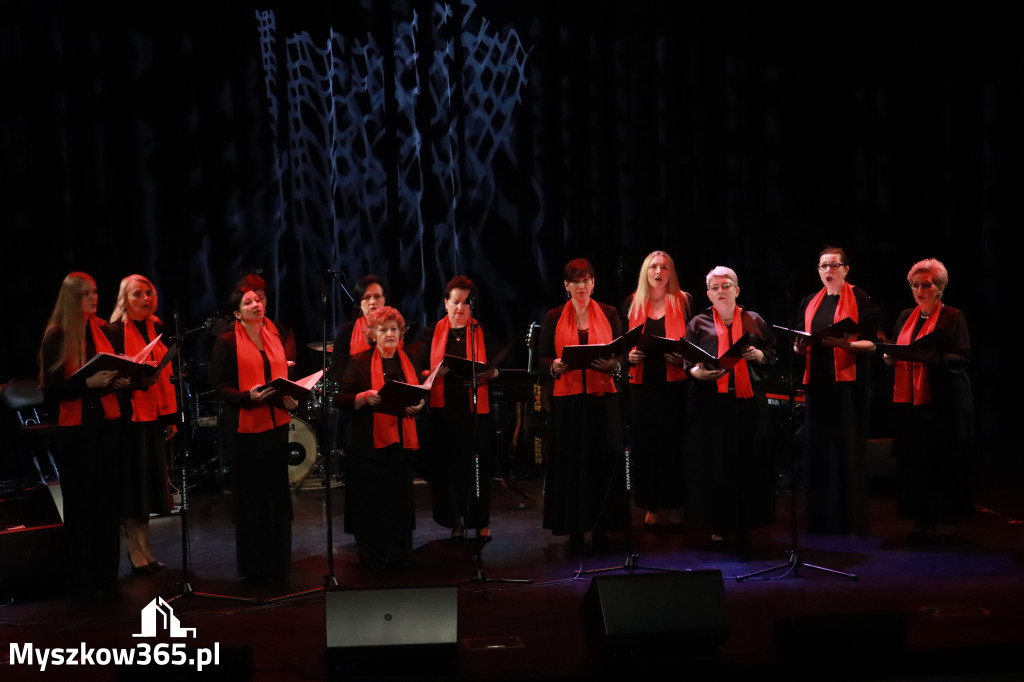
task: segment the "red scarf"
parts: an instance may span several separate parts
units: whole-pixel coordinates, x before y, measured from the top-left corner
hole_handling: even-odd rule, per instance
[[[400,441],[398,431],[399,421],[397,417],[376,411],[373,416],[373,431],[374,447],[379,449]],[[404,415],[401,421],[402,434],[401,441],[404,449],[414,450],[419,448],[414,418],[409,415]],[[378,348],[371,355],[371,389],[378,391],[383,387],[385,382],[382,359]],[[403,373],[406,383],[418,385],[418,381],[414,368],[405,353],[399,349],[396,353],[401,363]]]
[[[898,361],[895,368],[895,376],[893,402],[898,403],[911,403],[915,405],[927,404],[931,402],[929,378],[926,363]],[[921,311],[920,306],[916,307],[903,326],[897,340],[898,345],[908,345],[913,341],[931,332],[935,329],[941,309],[941,305],[926,321],[919,332],[915,336],[914,329],[919,319]]]
[[[563,396],[580,394],[583,389],[583,372],[586,371],[586,381],[587,393],[593,394],[616,393],[616,388],[610,375],[590,369],[567,371],[554,381],[553,396]],[[571,300],[565,304],[555,330],[555,349],[557,357],[561,357],[562,349],[568,345],[577,345],[579,341],[573,304]],[[588,344],[610,343],[613,339],[610,325],[600,306],[592,300],[588,304],[590,312],[590,327],[588,337]]]
[[[367,340],[366,335],[367,322],[365,316],[361,316],[355,323],[353,329],[350,339],[350,344],[349,355],[353,355],[370,349],[371,347]]]
[[[856,380],[856,357],[853,352],[840,348],[834,348],[835,378],[836,382],[847,382]],[[859,313],[853,286],[845,282],[840,294],[833,321],[837,322],[849,316],[855,324],[859,319]],[[811,300],[805,311],[805,331],[811,334],[813,318],[821,303],[826,295],[826,288],[823,289]],[[813,345],[807,348],[807,355],[803,383],[808,384],[810,380],[810,355],[813,349]]]
[[[238,368],[239,390],[248,391],[254,386],[262,386],[268,382],[264,372],[263,356],[256,344],[252,341],[241,322],[235,321],[236,356]],[[291,418],[287,411],[267,404],[259,404],[251,407],[242,407],[239,412],[238,433],[261,433],[289,423]],[[263,348],[269,360],[270,366],[270,379],[279,378],[287,378],[287,363],[279,336],[264,324],[260,324],[260,331]]]
[[[169,364],[164,367],[159,376],[151,386],[144,390],[137,390],[132,393],[133,422],[144,422],[155,421],[159,416],[174,413],[177,408],[175,393],[170,379],[172,370]],[[132,357],[141,352],[147,344],[134,323],[130,319],[124,322],[125,338],[125,355]],[[160,363],[168,350],[161,339],[151,351],[150,359]],[[145,321],[148,338],[152,339],[156,338],[153,317],[149,316]]]
[[[444,357],[450,328],[450,319],[446,316],[436,324],[431,344],[430,361],[432,368],[440,364]],[[431,389],[430,400],[430,407],[444,407],[444,376],[435,378]],[[475,319],[471,319],[469,327],[475,327],[476,362],[486,363],[486,352],[482,330]],[[489,412],[489,391],[486,384],[478,384],[477,397],[477,414],[485,414]],[[472,360],[473,352],[470,343],[470,334],[466,333],[466,358]]]
[[[87,332],[91,334],[96,353],[104,352],[114,355],[115,351],[103,331],[103,324],[93,315],[87,315]],[[71,400],[61,401],[59,407],[58,425],[63,426],[80,426],[82,406],[81,398]],[[120,417],[120,410],[116,394],[112,391],[104,393],[101,397],[101,402],[106,420],[113,420]],[[65,361],[64,378],[70,377],[80,366],[78,358],[80,357],[78,349],[68,349],[67,357]]]
[[[685,312],[673,296],[666,301],[665,318],[665,337],[672,339],[678,339],[685,336],[686,330]],[[640,324],[646,324],[648,317],[648,306],[644,306],[643,310],[634,310],[629,317],[629,328],[633,329]],[[666,364],[666,376],[668,381],[678,381],[685,380],[688,376],[683,367]],[[644,365],[642,363],[632,368],[630,379],[630,383],[637,384],[643,384]]]
[[[717,354],[720,358],[743,334],[742,308],[735,306],[731,331],[721,318],[716,308],[712,308],[718,344],[717,349]],[[753,393],[749,376],[747,362],[744,358],[736,364],[731,371],[734,377],[735,391],[737,397],[746,399],[753,398]],[[719,393],[728,393],[729,379],[729,372],[725,372],[717,381],[717,388]]]

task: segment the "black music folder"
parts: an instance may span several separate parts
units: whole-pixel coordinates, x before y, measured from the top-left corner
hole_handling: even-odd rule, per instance
[[[322,369],[310,375],[296,381],[292,381],[286,378],[277,378],[259,387],[258,390],[262,391],[268,388],[273,388],[276,393],[274,397],[279,399],[288,396],[298,400],[308,399],[311,396],[313,389],[323,374]]]
[[[165,361],[158,365],[147,359],[163,334],[159,335],[137,354],[130,357],[122,354],[101,352],[97,353],[78,369],[72,376],[86,379],[99,371],[116,371],[121,378],[133,379],[142,374],[150,376],[162,368],[170,357],[170,351],[165,357]]]
[[[707,369],[720,369],[730,370],[743,359],[742,355],[750,344],[750,332],[746,332],[720,356],[712,355],[702,348],[684,339],[680,339],[680,354],[693,363],[702,362]]]
[[[908,344],[876,343],[876,350],[896,360],[911,362],[920,362],[936,364],[941,363],[943,354],[954,352],[956,344],[946,331],[942,329],[936,329]]]
[[[599,359],[607,359],[622,354],[634,346],[642,335],[642,325],[638,325],[624,334],[605,344],[568,345],[563,347],[561,361],[569,366],[569,370],[588,369],[593,361]]]
[[[771,325],[776,329],[806,339],[841,338],[847,334],[857,332],[859,328],[857,324],[850,317],[846,317],[812,334],[799,330],[777,325]]]
[[[406,416],[405,408],[413,406],[423,400],[428,401],[431,387],[439,369],[443,365],[439,365],[428,376],[423,384],[417,385],[387,379],[377,394],[382,400],[380,404],[373,406],[373,410],[398,417]]]

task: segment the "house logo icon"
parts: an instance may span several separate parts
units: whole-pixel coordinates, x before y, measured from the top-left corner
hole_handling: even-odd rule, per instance
[[[196,628],[182,628],[177,617],[174,614],[173,609],[162,597],[156,597],[140,611],[143,632],[131,635],[135,637],[156,637],[159,632],[166,632],[171,637],[196,637]]]

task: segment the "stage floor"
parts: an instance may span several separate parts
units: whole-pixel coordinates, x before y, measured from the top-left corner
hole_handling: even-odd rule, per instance
[[[325,578],[333,575],[340,590],[457,587],[458,636],[449,668],[419,667],[416,678],[449,677],[468,680],[589,679],[614,674],[623,679],[651,679],[669,665],[681,674],[698,670],[751,679],[776,674],[819,679],[1021,679],[1024,638],[1024,477],[1020,464],[988,465],[978,484],[978,514],[960,528],[959,543],[909,547],[905,540],[911,524],[896,517],[894,499],[881,493],[871,499],[872,533],[863,537],[796,533],[802,562],[857,575],[857,580],[806,567],[738,580],[742,575],[787,563],[793,543],[790,494],[778,494],[778,520],[755,534],[753,548],[744,554],[711,546],[708,530],[688,526],[675,532],[643,530],[641,512],[635,509],[631,531],[613,535],[611,546],[600,552],[570,552],[565,541],[541,529],[542,482],[534,476],[508,478],[509,489],[493,481],[492,541],[482,549],[482,574],[491,579],[524,579],[531,583],[480,582],[474,543],[452,544],[430,517],[429,486],[416,485],[418,517],[413,567],[373,571],[358,567],[353,539],[342,531],[343,487],[331,489],[334,524],[328,529],[324,486],[310,483],[294,494],[293,571],[285,583],[251,584],[236,579],[229,490],[190,494],[186,524],[179,515],[152,519],[153,545],[170,568],[149,577],[128,576],[128,558],[122,558],[121,594],[111,599],[84,600],[65,595],[58,580],[48,581],[34,591],[19,591],[0,612],[4,640],[36,647],[129,647],[137,645],[141,610],[158,595],[169,601],[182,627],[196,628],[195,646],[218,644],[240,679],[271,680],[322,679],[333,674],[326,661]],[[635,652],[589,646],[580,607],[597,568],[601,577],[629,579],[659,573],[649,568],[721,571],[729,633],[722,644],[700,652],[685,652],[677,641],[646,633],[650,647]],[[0,651],[3,679],[80,679],[136,679],[131,671],[86,666],[30,675],[31,666],[10,664],[8,646]],[[394,657],[385,656],[344,669],[346,678],[403,677],[411,672],[388,667]],[[187,582],[194,594],[182,596],[182,530],[186,525],[191,563]],[[167,678],[148,672],[145,679],[181,679],[180,669]],[[329,530],[333,537],[333,566],[326,554]],[[686,573],[678,573],[677,584],[689,590]]]

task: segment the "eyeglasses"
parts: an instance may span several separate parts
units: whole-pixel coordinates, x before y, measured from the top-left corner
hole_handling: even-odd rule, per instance
[[[377,300],[383,299],[384,298],[383,294],[367,294],[361,297],[361,301],[367,302]]]
[[[727,292],[737,286],[730,282],[724,282],[720,284],[716,284],[708,286],[708,290],[714,293],[720,290]]]
[[[830,269],[832,270],[836,270],[846,265],[845,263],[837,262],[827,262],[825,263],[821,263],[818,265],[818,269],[823,272]]]
[[[913,282],[909,284],[910,288],[914,291],[916,291],[920,289],[929,290],[934,286],[934,283],[925,281],[926,282]]]

